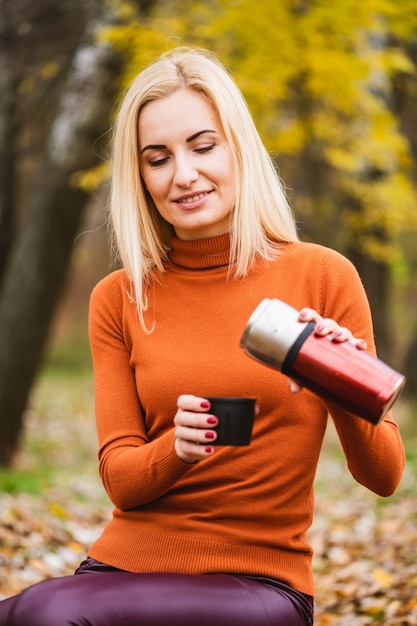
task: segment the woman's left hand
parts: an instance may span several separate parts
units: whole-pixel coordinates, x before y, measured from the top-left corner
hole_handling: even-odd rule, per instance
[[[342,342],[348,341],[354,344],[358,349],[365,350],[367,349],[367,343],[362,339],[355,338],[349,329],[339,325],[336,321],[331,318],[324,318],[321,316],[313,309],[306,307],[299,311],[299,320],[303,322],[310,322],[312,321],[316,323],[314,333],[319,336],[331,335],[332,341],[343,343]],[[301,391],[302,385],[297,381],[290,378],[289,381],[290,391],[294,393]]]

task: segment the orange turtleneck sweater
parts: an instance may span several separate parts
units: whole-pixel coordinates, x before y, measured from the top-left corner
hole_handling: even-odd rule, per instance
[[[250,314],[264,297],[280,299],[299,309],[306,305],[350,328],[355,336],[364,338],[373,352],[372,328],[368,304],[360,279],[350,262],[336,252],[314,244],[294,243],[285,245],[273,262],[259,261],[247,277],[236,279],[228,277],[229,237],[225,235],[206,240],[181,241],[174,237],[165,273],[156,273],[149,289],[148,329],[155,322],[154,332],[144,334],[131,301],[125,271],[115,271],[100,282],[92,293],[90,309],[90,338],[94,368],[100,471],[103,483],[115,507],[112,519],[88,552],[91,557],[118,568],[136,572],[230,573],[265,576],[283,580],[302,592],[313,595],[312,551],[305,538],[313,516],[313,482],[328,417],[331,412],[352,474],[363,485],[380,495],[390,495],[399,483],[403,471],[404,457],[400,434],[390,415],[377,427],[324,402],[308,391],[290,394],[287,377],[247,357],[238,344]],[[178,396],[183,393],[204,396],[256,396],[261,410],[255,421],[252,443],[247,447],[219,447],[211,457],[193,465],[184,463],[175,453],[173,420]]]

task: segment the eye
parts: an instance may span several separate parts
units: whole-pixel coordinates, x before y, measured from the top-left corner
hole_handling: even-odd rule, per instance
[[[168,161],[168,157],[164,157],[164,158],[151,161],[149,161],[149,163],[150,167],[155,168],[162,166]]]
[[[196,148],[195,151],[200,154],[203,154],[209,152],[214,149],[215,145],[216,144],[209,144],[211,145],[204,146],[200,148]]]

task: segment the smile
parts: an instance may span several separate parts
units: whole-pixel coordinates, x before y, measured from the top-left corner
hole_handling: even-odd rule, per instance
[[[208,192],[203,192],[205,193],[200,193],[192,196],[180,198],[181,199],[176,200],[177,203],[182,203],[180,204],[196,202],[201,199],[208,195]]]

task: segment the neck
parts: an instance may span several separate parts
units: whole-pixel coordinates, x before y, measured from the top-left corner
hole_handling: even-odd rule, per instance
[[[215,268],[229,265],[230,261],[230,233],[204,239],[190,240],[181,240],[175,235],[171,235],[171,249],[169,253],[169,260],[176,265],[190,270]]]

